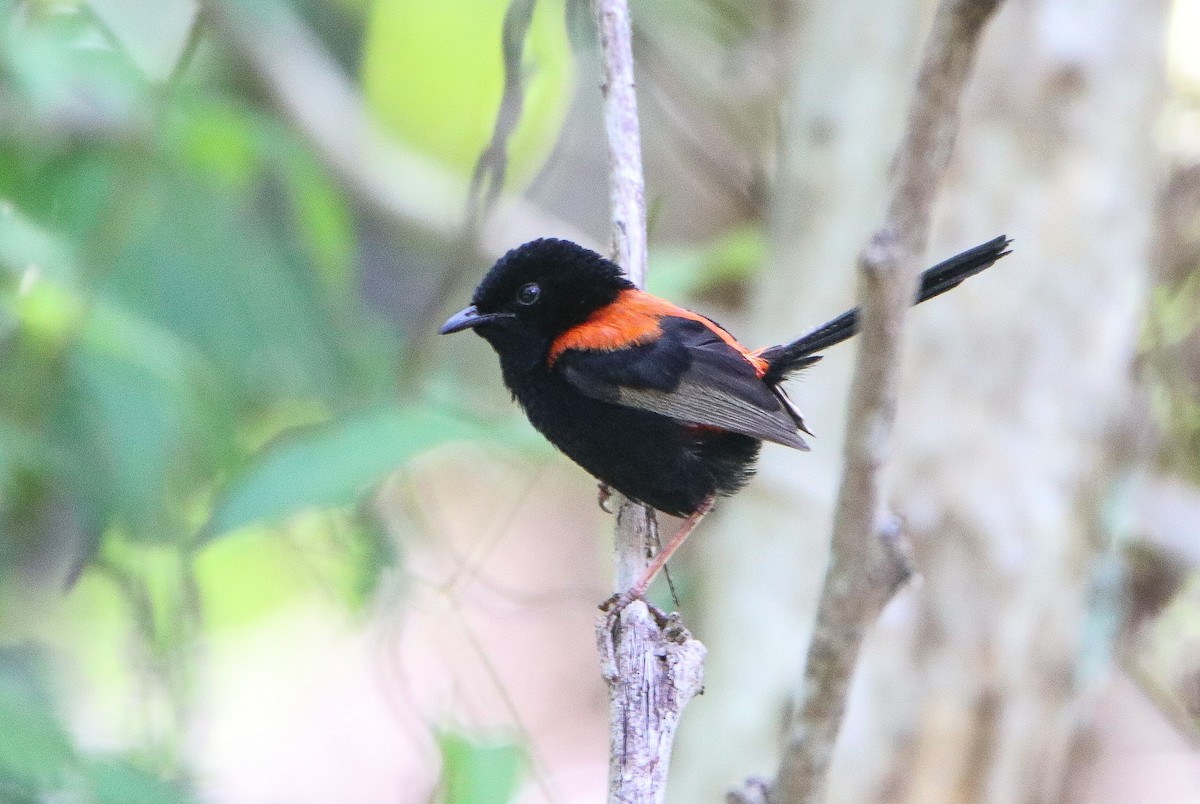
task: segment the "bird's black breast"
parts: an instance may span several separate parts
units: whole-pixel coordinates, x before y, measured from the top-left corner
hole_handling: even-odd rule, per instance
[[[714,494],[727,495],[738,491],[752,475],[761,442],[746,435],[687,424],[649,411],[619,405],[585,396],[550,368],[539,367],[531,371],[505,365],[504,380],[537,430],[582,468],[626,496],[676,516],[687,516]]]

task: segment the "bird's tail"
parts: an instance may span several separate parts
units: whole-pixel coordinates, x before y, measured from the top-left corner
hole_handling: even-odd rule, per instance
[[[765,349],[757,355],[768,361],[768,368],[762,378],[769,383],[779,382],[790,374],[821,360],[816,353],[850,338],[859,331],[859,309],[855,308],[812,330],[790,343]],[[919,292],[915,304],[921,303],[954,288],[964,280],[986,269],[1008,253],[1011,240],[1004,235],[963,252],[922,272]]]

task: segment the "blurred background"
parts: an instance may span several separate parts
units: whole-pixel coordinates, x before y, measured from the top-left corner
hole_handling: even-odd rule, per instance
[[[0,803],[598,802],[605,793],[608,718],[592,640],[596,604],[609,594],[610,517],[597,508],[594,482],[540,440],[505,394],[492,352],[476,337],[432,335],[503,250],[542,234],[607,244],[607,192],[592,13],[583,0],[0,0]],[[890,603],[867,645],[830,785],[832,802],[1197,802],[1200,791],[1200,0],[1008,0],[986,32],[939,210],[929,263],[1005,232],[1016,240],[1012,257],[911,317],[891,503],[914,542],[920,577]],[[925,0],[825,3],[802,0],[634,0],[633,15],[650,212],[651,290],[710,314],[755,346],[785,341],[853,304],[855,255],[883,214],[889,169],[933,4]],[[792,390],[818,437],[811,455],[767,446],[757,481],[708,520],[671,568],[687,623],[710,648],[706,692],[688,707],[672,767],[673,802],[716,801],[748,775],[770,775],[824,568],[853,346],[832,352]]]

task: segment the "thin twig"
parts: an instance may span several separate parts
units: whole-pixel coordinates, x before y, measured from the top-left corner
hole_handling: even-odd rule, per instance
[[[202,8],[215,27],[251,67],[276,104],[319,153],[327,166],[359,201],[388,220],[414,225],[452,241],[461,235],[466,182],[428,158],[405,147],[379,130],[352,82],[318,40],[284,4],[247,4],[224,0],[203,0]],[[552,234],[589,244],[587,235],[522,198],[502,192],[492,213],[478,230],[477,244],[488,254],[500,254],[519,241]]]
[[[532,23],[535,0],[511,0],[505,16],[502,34],[502,49],[504,76],[502,95],[489,144],[479,156],[470,184],[467,216],[468,228],[474,227],[478,221],[488,214],[503,190],[508,170],[508,142],[520,121],[524,105],[524,47]]]
[[[609,687],[610,733],[609,802],[651,802],[665,801],[667,771],[675,734],[684,706],[702,689],[704,648],[674,619],[656,623],[644,602],[637,601],[626,607],[615,621],[601,619],[596,630],[602,673]],[[593,0],[601,51],[605,124],[610,162],[610,199],[612,218],[612,255],[635,284],[644,285],[647,259],[646,213],[628,5],[626,0]],[[614,549],[616,592],[622,592],[633,586],[647,567],[649,537],[655,527],[653,510],[625,500],[618,509]]]
[[[823,799],[827,776],[863,638],[884,606],[910,573],[904,542],[885,517],[882,470],[890,453],[899,382],[902,324],[915,292],[921,257],[926,249],[934,199],[948,162],[958,122],[960,101],[981,31],[1001,0],[942,0],[934,17],[897,161],[895,185],[884,223],[860,254],[862,327],[849,404],[844,472],[835,514],[831,554],[798,702],[786,734],[781,765],[769,795],[772,802],[816,802]]]

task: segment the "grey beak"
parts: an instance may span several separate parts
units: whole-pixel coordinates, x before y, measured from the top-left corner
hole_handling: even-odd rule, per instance
[[[482,324],[501,319],[514,317],[509,313],[481,314],[473,304],[451,316],[439,329],[439,334],[448,334],[476,327]]]

